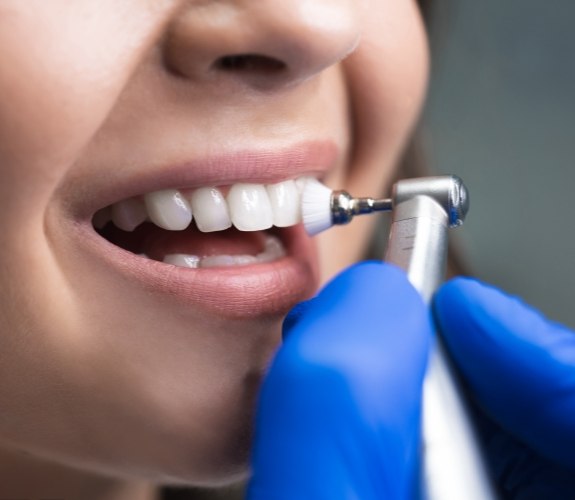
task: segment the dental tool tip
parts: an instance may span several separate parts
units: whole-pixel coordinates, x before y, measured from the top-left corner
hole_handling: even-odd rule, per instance
[[[309,235],[315,235],[327,229],[332,226],[331,202],[332,190],[327,187],[315,179],[309,179],[306,183],[302,193],[302,218],[305,229]]]
[[[339,190],[333,191],[315,179],[310,179],[306,184],[302,193],[302,217],[304,226],[309,235],[315,235],[335,225],[340,225],[349,223],[355,215],[372,213],[378,211],[392,211],[392,199],[355,198],[345,191]]]

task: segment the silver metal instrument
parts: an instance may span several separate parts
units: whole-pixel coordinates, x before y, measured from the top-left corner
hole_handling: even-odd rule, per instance
[[[304,194],[304,224],[311,235],[337,224],[348,224],[355,216],[382,211],[392,211],[392,220],[385,260],[405,270],[410,280],[428,305],[434,293],[445,277],[447,254],[447,228],[461,225],[469,208],[468,192],[461,180],[454,175],[401,180],[394,185],[392,199],[355,198],[345,191],[332,191],[318,182],[310,184]],[[490,500],[496,498],[474,432],[455,374],[450,365],[446,351],[439,336],[431,353],[423,390],[423,457],[420,498],[427,500]]]
[[[430,356],[428,371],[424,383],[423,406],[423,460],[421,484],[421,498],[429,500],[484,500],[495,499],[496,495],[490,482],[462,396],[442,342],[439,338]],[[445,278],[447,251],[447,229],[462,224],[469,206],[468,191],[456,175],[402,180],[395,184],[391,202],[392,210],[392,221],[385,260],[406,270],[409,279],[429,305],[434,292]]]

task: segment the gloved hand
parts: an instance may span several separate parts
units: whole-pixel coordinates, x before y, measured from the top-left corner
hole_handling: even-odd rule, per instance
[[[575,333],[560,325],[549,321],[519,300],[471,279],[457,278],[444,285],[435,296],[434,311],[438,325],[449,350],[468,387],[471,396],[479,405],[481,418],[480,435],[486,446],[487,457],[504,498],[547,499],[575,499]]]
[[[421,391],[431,334],[429,312],[403,272],[385,263],[371,262],[354,266],[337,277],[314,299],[298,306],[284,322],[284,343],[279,350],[263,386],[260,398],[253,455],[253,474],[248,490],[249,500],[275,500],[406,499],[417,485],[417,468],[420,457],[420,431]]]

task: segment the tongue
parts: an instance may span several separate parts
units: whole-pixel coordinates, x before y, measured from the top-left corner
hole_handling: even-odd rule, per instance
[[[138,254],[143,253],[155,260],[162,260],[167,254],[181,254],[196,255],[200,257],[215,255],[256,255],[264,250],[266,234],[262,231],[254,232],[243,232],[233,228],[223,231],[208,233],[202,233],[193,224],[184,231],[168,231],[160,228],[150,223],[144,223],[131,233],[122,231],[109,224],[101,234],[111,242],[123,248]]]

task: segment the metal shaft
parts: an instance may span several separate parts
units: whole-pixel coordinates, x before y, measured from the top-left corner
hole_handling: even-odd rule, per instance
[[[332,192],[331,199],[331,207],[332,222],[335,224],[347,224],[357,215],[372,213],[378,211],[388,211],[392,210],[392,199],[355,198],[345,191],[340,190]]]
[[[429,500],[488,500],[496,498],[490,482],[461,392],[440,339],[430,356],[430,363],[424,385],[423,412],[423,462],[421,484],[421,498]],[[406,271],[409,279],[428,303],[445,276],[448,226],[458,225],[462,219],[454,215],[451,205],[444,203],[428,189],[425,178],[398,182],[394,187],[392,225],[385,257],[386,261],[397,265]],[[429,178],[431,183],[441,178]]]

